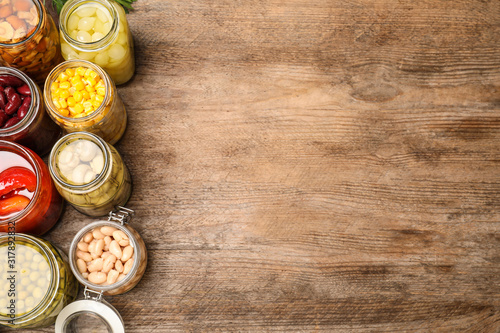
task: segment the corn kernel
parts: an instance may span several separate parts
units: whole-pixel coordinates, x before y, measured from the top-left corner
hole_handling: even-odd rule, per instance
[[[81,77],[78,75],[73,76],[70,80],[70,81],[73,86],[77,83],[82,81]]]
[[[76,112],[76,113],[80,113],[83,112],[83,106],[80,104],[76,104],[74,108]]]
[[[60,83],[59,87],[61,88],[59,89],[69,89],[71,86],[70,82],[66,81],[65,81],[61,83]]]
[[[59,104],[61,108],[67,108],[68,106],[66,100],[64,98],[60,98],[59,100]]]
[[[84,89],[85,87],[84,83],[81,81],[77,82],[74,86],[74,88],[78,91],[80,91]]]
[[[59,97],[65,99],[69,97],[70,95],[70,94],[68,90],[64,90],[60,93]]]
[[[99,101],[97,102],[102,103],[104,100],[104,96],[100,95],[96,95],[96,101]]]
[[[81,91],[82,93],[83,99],[88,100],[86,99],[90,99],[90,95],[88,91],[87,90],[83,90]]]
[[[99,87],[98,89],[97,87],[97,91],[96,89],[98,95],[105,96],[106,93],[106,89],[103,87]]]
[[[60,82],[64,82],[68,80],[69,76],[64,72],[62,72],[58,77],[58,81]]]
[[[89,93],[94,92],[95,92],[95,90],[93,86],[87,85],[86,87],[85,85],[85,90],[89,92]]]
[[[51,85],[51,91],[53,92],[59,88],[59,84],[57,82],[53,82]]]
[[[103,103],[102,102],[95,100],[92,102],[92,104],[96,109],[100,107],[99,106]]]
[[[76,103],[78,103],[82,101],[83,97],[83,95],[81,91],[76,91],[73,95],[74,98]]]
[[[60,105],[58,100],[57,100],[55,97],[52,101],[54,105],[54,107],[55,105],[57,109],[61,109],[61,105]]]
[[[65,72],[69,77],[73,77],[75,74],[75,70],[72,68],[67,68],[65,71]]]
[[[92,103],[90,101],[86,101],[83,103],[83,107],[86,109],[90,107],[92,107]]]
[[[85,75],[86,69],[82,67],[78,67],[76,70],[76,72],[80,77],[81,75],[81,77]]]
[[[105,84],[103,80],[101,78],[97,83],[95,87],[96,89],[100,87],[105,87]]]
[[[69,110],[64,108],[65,109],[59,109],[58,111],[61,116],[68,117],[70,114]]]
[[[74,107],[76,105],[76,101],[75,101],[74,97],[68,97],[67,99],[67,103],[68,107]]]
[[[71,94],[69,95],[73,95],[77,90],[76,91],[75,87],[72,87],[68,89],[68,92]]]
[[[90,75],[90,79],[91,77],[94,81],[95,80],[100,77],[98,75],[95,71],[92,70],[90,73],[89,77]]]

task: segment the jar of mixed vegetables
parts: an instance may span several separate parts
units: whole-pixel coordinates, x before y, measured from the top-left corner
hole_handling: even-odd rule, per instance
[[[13,328],[38,328],[50,326],[56,321],[56,317],[64,307],[75,299],[78,293],[78,284],[70,269],[66,255],[55,247],[49,242],[40,238],[19,233],[13,230],[6,233],[0,233],[0,275],[2,279],[0,286],[0,324]]]
[[[63,201],[52,181],[48,168],[39,156],[27,148],[16,143],[0,140],[0,232],[7,232],[14,224],[17,232],[41,235],[48,231],[57,221],[62,213]]]
[[[22,72],[14,68],[0,67],[0,139],[17,142],[33,150],[38,154],[42,156],[49,152],[55,142],[60,138],[61,130],[50,118],[45,111],[44,105],[40,90],[34,82]]]
[[[2,0],[0,3],[0,63],[5,66],[17,68],[24,72],[39,84],[42,84],[48,74],[56,65],[62,61],[60,49],[59,33],[51,16],[46,11],[40,0]]]
[[[117,92],[115,85],[106,72],[98,66],[87,61],[77,60],[70,60],[62,63],[49,74],[44,87],[44,97],[48,112],[51,118],[67,133],[82,131],[90,132],[98,135],[110,144],[116,143],[125,132],[127,124],[127,115],[125,107]]]
[[[92,216],[104,216],[116,206],[125,204],[130,197],[132,187],[130,174],[124,163],[122,158],[115,148],[94,134],[86,132],[74,132],[66,135],[57,142],[51,152],[49,159],[50,172],[59,193],[76,209],[82,213]]]
[[[107,71],[117,85],[125,83],[133,76],[135,69],[133,42],[124,9],[116,1],[100,0],[69,0],[62,8],[59,21],[61,32],[61,50],[65,60],[78,59],[87,60],[97,64]]]

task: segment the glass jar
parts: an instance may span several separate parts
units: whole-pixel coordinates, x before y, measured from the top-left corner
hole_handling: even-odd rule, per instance
[[[46,81],[44,88],[44,97],[48,113],[53,120],[67,133],[82,131],[93,133],[98,135],[110,144],[114,144],[121,138],[125,131],[127,123],[127,115],[125,107],[117,92],[115,85],[108,75],[103,69],[96,65],[87,61],[78,60],[64,61],[50,73]],[[53,85],[57,82],[59,76],[67,71],[79,67],[90,69],[99,75],[103,82],[105,90],[104,98],[99,106],[95,110],[88,114],[84,112],[68,115],[69,110],[58,108],[54,102],[58,100],[54,95],[56,91]],[[70,95],[75,96],[76,89],[68,88]]]
[[[39,84],[43,84],[44,81],[49,72],[59,63],[63,60],[61,55],[60,48],[59,34],[57,29],[51,16],[47,14],[45,8],[39,0],[27,0],[12,2],[9,0],[5,0],[0,2],[0,16],[7,19],[0,23],[0,63],[5,66],[17,68],[24,72]]]
[[[0,140],[0,178],[7,169],[20,168],[31,171],[35,176],[35,182],[34,191],[30,192],[22,187],[28,187],[20,182],[18,187],[0,197],[1,201],[17,198],[22,199],[17,202],[22,205],[24,199],[22,197],[28,198],[29,202],[25,208],[11,212],[4,212],[7,214],[0,216],[0,232],[7,232],[11,226],[15,224],[16,232],[27,233],[37,235],[42,235],[55,225],[62,212],[63,201],[56,189],[50,176],[49,169],[39,156],[27,148],[16,143]]]
[[[78,59],[87,60],[97,64],[107,71],[117,86],[124,83],[132,78],[135,68],[133,41],[124,10],[116,1],[100,0],[70,0],[63,6],[59,19],[61,34],[61,50],[65,60]]]
[[[13,230],[8,233],[0,233],[0,273],[2,280],[7,282],[0,284],[0,324],[13,328],[37,328],[46,327],[54,324],[56,317],[65,306],[74,301],[78,293],[78,284],[70,269],[66,255],[47,241],[36,237],[18,233]]]
[[[106,326],[113,332],[124,332],[124,325],[120,315],[113,307],[102,299],[102,295],[116,295],[125,293],[135,287],[144,274],[147,264],[147,251],[143,240],[137,232],[127,224],[134,212],[124,207],[118,207],[116,211],[110,213],[107,221],[96,221],[82,228],[75,236],[70,246],[69,257],[70,265],[73,273],[81,284],[85,286],[84,295],[85,299],[72,303],[62,310],[57,319],[54,332],[69,332],[78,331],[79,321],[77,317],[90,313],[104,321]],[[125,241],[123,248],[129,247],[133,248],[133,253],[126,254],[124,249],[121,256],[115,257],[111,243],[118,240],[121,242]],[[106,282],[97,284],[90,282],[90,274],[88,270],[106,275]],[[127,266],[121,259],[127,255],[127,261],[133,261],[126,274],[123,267],[117,267],[119,263]],[[90,268],[105,257],[103,266],[95,269]],[[90,323],[86,321],[85,328],[93,328],[97,321]],[[82,258],[86,256],[93,260],[86,262]],[[121,278],[116,279],[119,270],[124,270],[120,274]],[[99,248],[99,242],[105,243],[104,248]],[[106,262],[114,264],[106,268]],[[113,281],[108,281],[109,277],[113,277]]]
[[[57,142],[51,152],[49,159],[50,172],[59,193],[77,210],[87,215],[94,216],[104,216],[116,206],[125,204],[130,197],[132,187],[130,174],[121,157],[115,148],[94,134],[85,132],[76,132],[65,135]]]
[[[40,90],[36,84],[32,80],[19,70],[14,68],[0,67],[0,75],[11,75],[20,79],[28,86],[31,93],[31,100],[29,108],[25,116],[16,124],[7,128],[0,128],[0,139],[4,140],[17,142],[31,149],[41,156],[45,155],[49,152],[53,145],[61,135],[61,130],[50,118],[45,111],[44,105]]]

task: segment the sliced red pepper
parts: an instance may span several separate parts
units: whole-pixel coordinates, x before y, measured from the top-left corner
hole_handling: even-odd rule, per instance
[[[20,212],[21,211],[27,207],[30,201],[31,200],[22,195],[16,195],[6,199],[0,200],[0,216],[4,216],[9,215],[16,212]]]
[[[30,170],[26,168],[22,167],[12,167],[7,169],[0,173],[0,197],[9,193],[10,192],[20,188],[26,188],[30,192],[35,191],[37,182],[35,174]]]

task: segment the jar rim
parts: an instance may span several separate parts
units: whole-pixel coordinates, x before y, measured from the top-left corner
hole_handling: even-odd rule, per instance
[[[100,220],[91,223],[82,228],[75,236],[72,241],[69,250],[69,259],[71,270],[79,282],[83,285],[95,291],[100,291],[104,292],[120,288],[131,280],[137,272],[140,266],[140,255],[139,251],[141,251],[139,244],[135,236],[128,228],[132,228],[113,221]],[[103,285],[93,284],[82,276],[76,265],[76,250],[78,244],[85,234],[98,227],[102,227],[103,226],[112,226],[124,232],[128,236],[134,251],[133,257],[134,261],[131,269],[125,278],[110,285]]]
[[[107,92],[115,90],[114,83],[106,72],[101,67],[94,63],[85,60],[75,59],[68,60],[61,63],[52,69],[47,78],[44,85],[44,91],[45,103],[50,111],[56,114],[60,118],[68,122],[79,123],[87,121],[91,119],[104,110],[109,102],[111,94]],[[84,117],[76,118],[63,116],[58,112],[54,110],[58,110],[53,104],[51,96],[51,85],[56,77],[62,72],[68,68],[74,67],[86,67],[96,71],[104,82],[106,91],[104,99],[99,107],[92,113]],[[104,120],[110,112],[107,113],[103,119]]]
[[[21,45],[27,42],[33,38],[41,28],[42,24],[44,23],[45,17],[45,13],[44,6],[42,5],[40,0],[32,0],[37,7],[37,10],[39,14],[39,21],[36,28],[30,36],[29,36],[25,39],[15,43],[1,43],[0,41],[0,46],[5,47],[13,47]]]
[[[7,322],[12,320],[17,324],[22,324],[27,321],[31,320],[30,316],[38,312],[43,312],[50,306],[50,302],[47,302],[48,298],[54,293],[50,291],[57,291],[59,287],[59,282],[60,274],[58,269],[56,269],[55,264],[57,261],[54,254],[50,250],[47,245],[30,235],[19,233],[15,233],[15,242],[19,238],[30,244],[34,245],[43,252],[42,256],[47,259],[51,273],[50,277],[49,286],[44,296],[37,306],[28,312],[20,316],[13,319],[0,317],[0,322]],[[0,233],[0,244],[6,241],[9,242],[9,234],[5,233]],[[45,307],[42,306],[46,303]]]
[[[49,170],[51,175],[58,184],[68,190],[76,192],[81,191],[85,193],[102,184],[108,177],[111,171],[110,165],[112,165],[112,156],[110,148],[104,140],[95,134],[88,132],[73,132],[62,136],[54,145],[49,156]],[[101,174],[89,183],[81,184],[82,185],[71,184],[65,181],[58,173],[56,167],[56,155],[62,145],[71,140],[74,141],[83,138],[97,144],[103,153],[104,160],[104,164]]]
[[[108,46],[109,42],[118,36],[118,26],[119,16],[112,3],[107,0],[74,0],[66,2],[61,11],[59,18],[59,24],[62,38],[69,44],[80,51],[88,52],[101,50]],[[106,35],[100,39],[94,42],[81,42],[72,38],[69,34],[66,28],[67,22],[72,14],[81,6],[87,3],[91,3],[93,2],[104,6],[111,16],[113,21],[110,29]]]
[[[0,128],[0,135],[14,135],[25,130],[32,122],[36,117],[37,112],[41,106],[41,98],[39,89],[31,78],[28,77],[25,73],[21,71],[16,68],[8,67],[0,67],[0,75],[4,74],[8,74],[13,75],[20,79],[29,86],[31,93],[31,103],[28,112],[22,120],[16,124],[10,127],[6,128]],[[38,104],[38,108],[34,107]]]
[[[17,143],[3,140],[0,140],[0,147],[5,146],[10,147],[10,151],[19,155],[27,161],[33,168],[35,172],[36,180],[37,184],[33,195],[28,205],[20,212],[6,219],[0,220],[0,225],[8,224],[14,220],[19,220],[26,216],[33,210],[36,205],[36,202],[42,190],[41,187],[41,177],[42,173],[40,168],[39,161],[37,161],[35,153],[23,146]]]

